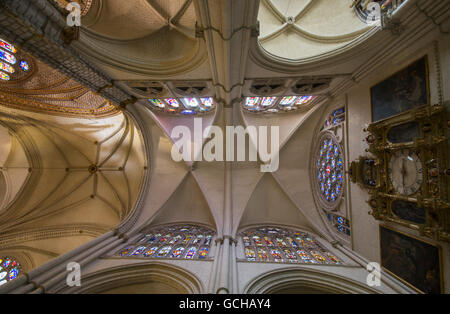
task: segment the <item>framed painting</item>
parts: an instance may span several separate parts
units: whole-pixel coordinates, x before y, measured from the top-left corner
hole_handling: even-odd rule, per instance
[[[428,68],[428,61],[427,56],[425,56],[381,82],[371,88],[372,121],[376,122],[417,107],[429,104],[430,98]]]
[[[384,269],[422,293],[431,294],[436,294],[443,293],[444,289],[443,284],[441,252],[441,248],[432,244],[399,232],[384,226],[380,226],[380,242],[381,264]]]

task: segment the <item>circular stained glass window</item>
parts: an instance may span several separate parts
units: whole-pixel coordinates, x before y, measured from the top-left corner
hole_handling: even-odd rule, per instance
[[[27,71],[31,70],[30,69],[30,66],[28,62],[26,61],[21,61],[20,64],[21,69],[26,72]]]
[[[21,271],[21,267],[19,263],[13,259],[9,257],[1,257],[0,260],[0,286],[18,277]]]
[[[343,157],[341,148],[335,137],[330,133],[326,133],[320,137],[320,144],[317,150],[315,166],[316,185],[320,200],[323,206],[328,209],[335,208],[343,193],[344,176]]]

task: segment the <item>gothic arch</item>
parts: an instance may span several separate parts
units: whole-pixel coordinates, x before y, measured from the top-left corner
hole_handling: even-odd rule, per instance
[[[159,286],[163,283],[166,289],[173,290],[171,293],[184,294],[195,294],[204,293],[205,289],[199,279],[191,273],[179,267],[159,262],[147,262],[143,263],[129,264],[111,268],[94,273],[82,276],[80,287],[71,288],[64,285],[66,287],[55,292],[60,293],[66,293],[85,294],[114,292],[117,288],[130,289],[135,285],[141,285],[153,283]],[[151,291],[153,294],[158,292]],[[160,291],[166,293],[169,291]]]
[[[379,293],[375,290],[371,289],[366,285],[362,284],[350,279],[327,272],[315,269],[304,267],[290,267],[268,272],[267,272],[255,278],[248,283],[244,289],[243,293],[254,294],[270,294],[288,291],[296,291],[304,293],[314,293],[351,294],[356,294]]]

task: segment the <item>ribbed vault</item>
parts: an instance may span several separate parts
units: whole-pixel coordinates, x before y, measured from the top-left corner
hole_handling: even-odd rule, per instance
[[[287,59],[304,59],[328,53],[348,45],[370,29],[367,24],[361,21],[349,8],[353,0],[337,1],[315,0],[262,0],[258,17],[261,24],[261,33],[259,39],[260,44],[266,51],[275,56]]]
[[[32,256],[34,267],[54,257],[73,249],[113,228],[130,215],[139,191],[146,165],[146,160],[140,134],[132,119],[127,114],[119,114],[107,119],[91,120],[51,116],[23,111],[10,110],[0,113],[0,123],[6,127],[11,135],[13,147],[2,167],[2,172],[12,179],[7,181],[7,186],[10,191],[9,204],[1,210],[0,242],[3,250],[22,250]]]

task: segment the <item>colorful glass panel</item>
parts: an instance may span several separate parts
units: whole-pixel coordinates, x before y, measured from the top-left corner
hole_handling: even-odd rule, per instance
[[[296,101],[297,97],[298,96],[287,96],[282,98],[279,104],[281,106],[289,106],[291,105]]]
[[[184,110],[180,112],[182,113],[180,114],[185,115],[194,115],[197,113],[193,110]]]
[[[132,256],[138,256],[142,254],[146,247],[144,246],[139,246],[139,247],[135,249],[131,255]]]
[[[17,50],[13,45],[6,41],[2,39],[0,39],[0,47],[12,53],[16,53],[17,51]]]
[[[154,255],[158,249],[158,247],[156,246],[154,247],[153,247],[145,251],[143,255],[145,257],[150,257]]]
[[[335,264],[340,263],[339,259],[321,246],[322,245],[307,233],[294,231],[289,229],[266,227],[260,227],[241,234],[243,238],[244,246],[244,253],[247,261],[286,263],[303,263],[316,264],[320,263],[327,264]]]
[[[266,250],[263,248],[258,248],[258,256],[260,261],[267,261],[269,260],[269,256],[267,250]]]
[[[264,240],[267,246],[273,246],[273,240],[272,242],[271,238],[267,237],[264,237]]]
[[[300,96],[295,103],[297,105],[302,105],[307,103],[311,101],[314,97],[312,96]]]
[[[246,100],[245,106],[248,108],[253,108],[258,106],[260,101],[260,97],[247,97]]]
[[[209,246],[211,242],[212,237],[211,235],[207,235],[205,241],[204,245],[207,246]]]
[[[166,246],[164,247],[157,253],[157,257],[164,257],[170,252],[172,247],[170,246]]]
[[[193,259],[197,251],[197,248],[196,247],[193,247],[189,248],[189,249],[186,255],[186,259]]]
[[[0,61],[0,70],[2,70],[6,72],[11,73],[11,74],[15,72],[15,69],[10,65],[4,62]]]
[[[191,109],[197,108],[199,105],[199,103],[197,99],[195,98],[183,98],[182,101],[184,104],[186,108]]]
[[[318,253],[319,252],[313,251],[312,254],[316,261],[321,264],[325,264],[327,263],[325,257]]]
[[[9,257],[3,257],[1,258],[0,259],[0,286],[12,280],[13,280],[19,276],[21,272],[21,267],[19,263],[13,259]]]
[[[165,99],[165,102],[170,106],[174,108],[178,108],[180,105],[176,99],[172,98],[167,98],[169,99]]]
[[[275,262],[283,262],[283,257],[282,259],[281,252],[278,250],[271,250],[270,252],[272,256],[273,257]]]
[[[185,249],[184,247],[179,247],[175,249],[172,253],[172,258],[180,258]]]
[[[165,108],[165,105],[161,99],[149,99],[150,103],[156,107],[161,108]]]
[[[203,239],[203,235],[198,235],[194,240],[192,243],[195,244],[199,244],[201,243]]]
[[[263,245],[260,237],[258,236],[254,236],[253,239],[254,243],[258,246],[262,246]]]
[[[127,248],[122,250],[117,254],[120,256],[126,256],[130,253],[133,248],[134,247],[129,247]]]
[[[255,250],[251,248],[246,248],[245,251],[245,255],[248,261],[255,261],[256,253],[255,255]]]
[[[316,165],[316,172],[318,187],[321,192],[321,198],[326,202],[332,204],[338,200],[342,194],[342,185],[344,177],[343,158],[339,145],[331,136],[325,136],[320,145],[320,150],[318,151]]]
[[[265,107],[269,107],[273,105],[277,99],[277,97],[263,97],[261,102],[261,106]]]
[[[208,248],[204,247],[206,248],[202,248],[199,254],[198,258],[201,259],[205,259],[207,256],[209,252],[209,248]]]
[[[23,60],[23,61],[20,62],[20,68],[24,71],[26,72],[30,70],[30,66],[28,62]]]
[[[131,256],[150,258],[199,259],[206,259],[209,253],[211,243],[214,233],[210,230],[202,227],[188,226],[176,226],[171,226],[155,228],[144,235],[137,241],[138,245],[131,246],[119,252],[115,255],[126,257]],[[151,243],[151,246],[144,244]]]
[[[16,58],[11,54],[5,51],[0,49],[0,59],[1,59],[13,65],[17,62]]]
[[[203,106],[209,108],[211,108],[213,105],[213,98],[211,97],[205,97],[207,98],[202,98],[200,99]]]
[[[3,72],[0,72],[0,79],[5,81],[9,81],[10,80],[10,76],[7,74]]]

